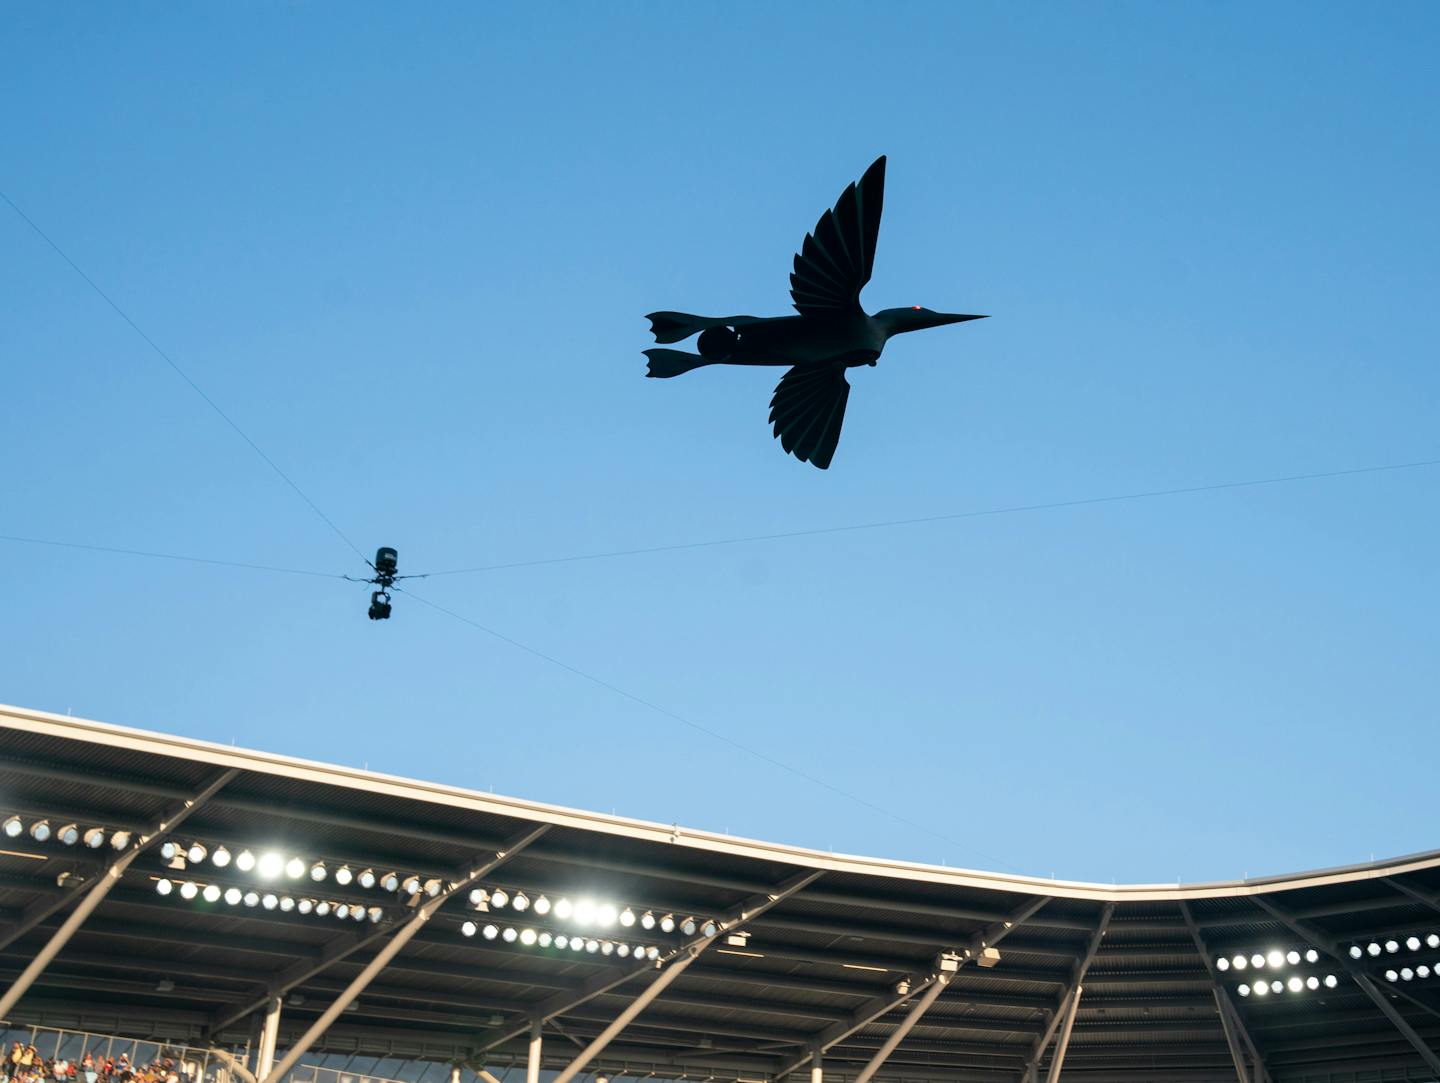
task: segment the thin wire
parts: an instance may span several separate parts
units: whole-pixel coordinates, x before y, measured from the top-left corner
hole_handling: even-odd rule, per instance
[[[982,853],[970,846],[847,790],[828,782],[640,696],[423,597],[405,588],[395,587],[396,592],[403,593],[424,605],[627,700],[679,723],[804,780],[953,846],[959,847],[996,866],[1016,871],[1013,866],[997,857]]]
[[[128,549],[19,536],[0,535],[0,541],[150,558],[229,567],[268,572],[317,577],[343,579],[348,577],[332,573],[206,558],[159,552]]]
[[[1401,470],[1440,466],[1440,459],[1359,467],[1332,471],[1261,478],[1032,504],[1006,506],[921,517],[888,520],[734,537],[477,566],[426,573],[414,578],[427,578],[616,558],[870,530],[882,529],[1139,500]]]
[[[361,560],[368,559],[351,540],[314,502],[196,382],[47,234],[1,189],[0,196],[23,221],[40,237],[150,346],[153,351],[173,369],[210,408],[234,430],[252,449]]]

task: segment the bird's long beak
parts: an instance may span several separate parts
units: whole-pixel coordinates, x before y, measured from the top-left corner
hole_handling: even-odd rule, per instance
[[[988,318],[988,315],[954,314],[950,314],[940,313],[936,315],[936,325],[943,325],[979,319]]]

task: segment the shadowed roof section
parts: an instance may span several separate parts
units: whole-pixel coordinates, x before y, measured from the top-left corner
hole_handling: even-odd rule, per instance
[[[533,902],[589,899],[702,927],[788,884],[805,883],[697,958],[590,1066],[614,1074],[758,1080],[799,1072],[816,1040],[823,1041],[825,1075],[854,1080],[937,979],[944,986],[885,1061],[876,1078],[1017,1083],[1032,1065],[1044,1074],[1062,1047],[1065,1080],[1235,1081],[1235,1057],[1260,1060],[1271,1080],[1351,1079],[1364,1070],[1396,1079],[1435,1079],[1426,1055],[1440,1044],[1440,954],[1426,943],[1440,928],[1440,852],[1323,871],[1199,885],[1108,885],[1048,880],[827,853],[593,813],[37,712],[0,706],[0,817],[18,816],[24,827],[0,844],[0,988],[10,984],[48,942],[68,910],[26,923],[78,883],[93,883],[112,851],[31,837],[33,822],[139,832],[228,770],[238,773],[191,814],[173,838],[186,845],[302,858],[304,875],[270,879],[206,858],[182,868],[155,846],[140,855],[10,1013],[10,1021],[186,1040],[246,1040],[267,991],[285,991],[280,1047],[296,1038],[383,947],[386,933],[426,897],[334,881],[339,867],[444,884],[517,838],[530,840],[477,884],[531,902],[476,911],[463,890],[447,900],[321,1038],[316,1050],[468,1062],[496,1069],[525,1064],[528,1017],[544,1005],[546,1067],[561,1068],[645,989],[644,967],[617,952],[656,947],[662,963],[687,942],[682,929],[579,926]],[[517,930],[515,942],[464,933],[465,921]],[[290,906],[224,902],[229,889],[290,900]],[[215,899],[181,897],[184,882],[215,888]],[[380,915],[359,923],[334,917],[338,906]],[[554,946],[575,934],[598,945],[595,951]],[[331,904],[327,915],[295,908],[300,899]],[[1249,962],[1278,951],[1281,964]],[[1255,993],[1258,979],[1283,989]]]

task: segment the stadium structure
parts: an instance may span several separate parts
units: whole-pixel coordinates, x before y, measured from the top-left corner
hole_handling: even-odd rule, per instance
[[[0,1021],[13,1028],[55,1027],[157,1040],[218,1052],[241,1078],[277,1083],[313,1057],[384,1057],[479,1080],[666,1079],[733,1083],[1017,1083],[1190,1083],[1435,1080],[1440,1068],[1440,852],[1295,875],[1181,886],[1066,882],[832,854],[586,812],[16,708],[0,708],[0,970]]]

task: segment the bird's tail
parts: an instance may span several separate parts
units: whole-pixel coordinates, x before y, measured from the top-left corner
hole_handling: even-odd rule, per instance
[[[724,317],[708,317],[670,311],[659,311],[646,315],[652,325],[651,329],[657,343],[666,344],[678,342],[710,327],[728,323],[730,318]]]
[[[677,376],[693,369],[715,363],[699,355],[675,350],[653,348],[643,351],[648,360],[647,377],[666,378]]]

